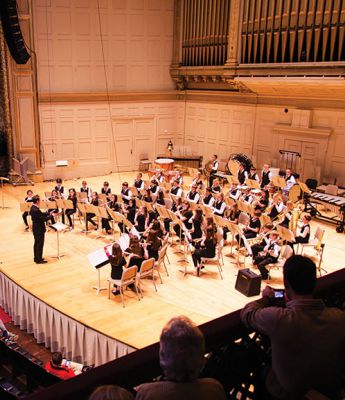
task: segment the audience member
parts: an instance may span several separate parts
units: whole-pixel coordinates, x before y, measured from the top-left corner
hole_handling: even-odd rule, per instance
[[[272,350],[272,364],[265,377],[265,389],[268,395],[262,398],[292,399],[296,400],[302,398],[309,390],[314,389],[333,399],[338,399],[341,388],[341,379],[345,364],[345,313],[339,309],[326,307],[322,300],[313,298],[313,293],[316,282],[316,266],[312,260],[299,254],[287,260],[283,268],[286,308],[277,306],[274,295],[274,290],[268,286],[264,289],[262,299],[246,304],[241,313],[241,320],[248,326],[270,337]]]
[[[52,356],[50,361],[46,363],[45,367],[46,371],[47,371],[52,374],[57,376],[62,379],[65,380],[72,378],[76,375],[72,368],[71,368],[66,365],[62,365],[63,358],[61,352],[53,352]]]
[[[133,400],[134,398],[132,394],[130,392],[123,388],[118,386],[112,385],[104,385],[95,389],[91,395],[90,394],[89,400]]]
[[[171,319],[163,329],[160,339],[160,353],[159,351],[160,364],[164,374],[163,380],[155,382],[143,384],[137,387],[137,400],[175,400],[186,399],[211,400],[226,399],[223,387],[218,381],[210,378],[197,379],[204,365],[205,361],[204,355],[205,351],[204,337],[198,327],[194,325],[192,321],[186,317],[181,316]]]

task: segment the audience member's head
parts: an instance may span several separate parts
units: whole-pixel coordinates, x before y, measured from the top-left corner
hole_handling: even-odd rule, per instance
[[[38,195],[34,195],[36,196],[33,196],[32,200],[33,204],[39,204],[40,202],[40,196]]]
[[[52,355],[51,360],[52,364],[56,366],[60,366],[62,362],[63,356],[62,358],[62,353],[60,352],[54,352]]]
[[[104,385],[95,389],[94,391],[89,398],[89,400],[133,400],[134,398],[130,392],[125,389],[118,386],[112,385]]]
[[[160,364],[166,378],[171,381],[182,382],[192,381],[198,378],[200,372],[204,365],[205,344],[203,334],[195,324],[189,319],[183,316],[179,316],[170,320],[163,329],[160,338]]]
[[[289,300],[299,296],[312,296],[316,283],[317,278],[316,273],[316,266],[314,262],[309,258],[301,255],[294,255],[287,260],[284,265],[284,283]]]

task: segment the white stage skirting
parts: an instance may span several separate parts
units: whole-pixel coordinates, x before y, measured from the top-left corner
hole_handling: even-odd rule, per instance
[[[29,293],[7,277],[4,273],[0,273],[0,306],[12,317],[14,324],[34,335],[38,343],[42,343],[53,352],[60,351],[65,354],[67,358],[80,363],[100,365],[125,355],[136,350],[136,349],[121,342],[89,328],[73,319],[56,310]]]

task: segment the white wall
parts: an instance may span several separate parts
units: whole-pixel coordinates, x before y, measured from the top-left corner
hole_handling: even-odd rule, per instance
[[[108,86],[109,91],[122,90],[149,90],[174,88],[168,72],[172,57],[173,23],[173,0],[33,0],[35,46],[38,65],[38,91],[43,92],[104,92]]]

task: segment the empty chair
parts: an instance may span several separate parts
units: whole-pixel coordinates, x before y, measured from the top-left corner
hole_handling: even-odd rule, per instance
[[[164,259],[165,259],[168,246],[168,244],[165,244],[160,250],[158,254],[158,259],[156,262],[155,260],[154,269],[157,270],[161,283],[163,283],[159,269],[159,268],[162,263],[164,267],[167,275],[168,277],[169,275]]]
[[[108,280],[109,284],[108,291],[108,298],[110,299],[111,284],[112,285],[114,285],[120,291],[121,299],[124,308],[125,306],[123,295],[123,289],[128,287],[130,285],[134,285],[135,290],[139,301],[141,299],[140,298],[137,287],[137,275],[138,269],[137,265],[132,267],[124,269],[122,275],[121,279],[110,279]]]
[[[200,264],[201,267],[205,266],[207,264],[213,264],[217,265],[219,274],[222,280],[223,278],[222,273],[222,269],[220,261],[222,256],[222,251],[223,245],[222,243],[218,243],[216,247],[216,252],[215,257],[209,258],[205,257],[201,257]]]
[[[143,295],[141,287],[141,281],[145,278],[151,278],[152,281],[156,292],[157,292],[157,288],[155,282],[154,275],[155,267],[154,269],[155,263],[155,259],[153,258],[149,258],[151,259],[144,260],[141,265],[140,270],[137,274],[137,288],[138,288],[142,298],[143,298]]]

